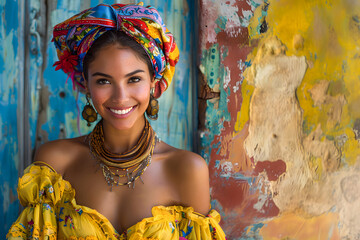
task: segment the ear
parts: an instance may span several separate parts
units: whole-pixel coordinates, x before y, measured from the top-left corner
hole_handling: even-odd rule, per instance
[[[82,73],[82,75],[84,82],[85,91],[88,92],[89,92],[88,86],[88,82],[85,78],[84,73]]]
[[[85,92],[89,92],[88,84],[87,80],[84,80],[84,82]]]
[[[151,82],[150,88],[151,86],[151,88],[155,88],[155,84],[156,82],[155,77],[152,77]]]

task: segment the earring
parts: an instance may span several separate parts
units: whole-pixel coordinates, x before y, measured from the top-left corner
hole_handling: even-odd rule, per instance
[[[92,122],[95,122],[97,119],[97,113],[93,107],[90,103],[90,95],[88,92],[86,95],[87,102],[82,112],[82,116],[87,122],[87,126],[89,126],[90,127]]]
[[[146,111],[148,117],[153,120],[156,120],[158,117],[159,106],[158,101],[153,95],[154,95],[154,88],[151,88],[150,95],[150,99],[148,107]]]

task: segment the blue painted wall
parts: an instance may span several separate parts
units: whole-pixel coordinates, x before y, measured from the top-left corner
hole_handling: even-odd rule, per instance
[[[66,85],[67,76],[61,71],[55,72],[52,66],[57,59],[55,48],[51,42],[53,26],[60,22],[85,9],[100,3],[135,3],[135,1],[88,0],[84,1],[76,0],[57,0],[52,1],[42,0],[17,0],[10,1],[0,0],[0,100],[1,107],[0,114],[0,217],[0,236],[4,236],[19,212],[19,204],[17,199],[16,188],[18,175],[22,175],[23,169],[31,163],[33,154],[39,146],[45,142],[61,138],[70,138],[89,133],[92,129],[87,127],[80,114],[86,101],[83,95],[74,90],[70,79]],[[162,140],[178,148],[194,150],[194,139],[196,132],[197,116],[195,68],[196,44],[194,36],[195,28],[195,2],[189,0],[179,1],[173,1],[159,0],[155,1],[145,0],[143,5],[152,5],[158,9],[168,27],[174,35],[180,51],[180,58],[172,84],[159,100],[160,108],[159,119],[150,122]]]
[[[21,109],[22,97],[19,98],[22,92],[23,68],[24,64],[23,53],[24,48],[23,41],[23,22],[22,7],[23,1],[9,1],[1,0],[0,3],[0,93],[0,236],[4,236],[5,232],[16,218],[19,210],[19,203],[17,199],[16,186],[18,176],[18,172],[22,167],[20,156],[22,152],[19,148],[21,145],[21,128],[23,116]]]

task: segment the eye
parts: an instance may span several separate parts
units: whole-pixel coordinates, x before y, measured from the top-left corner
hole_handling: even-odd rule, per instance
[[[133,77],[129,79],[129,83],[136,83],[141,81],[141,78],[137,77]]]
[[[100,85],[102,85],[110,83],[107,79],[99,79],[95,81],[97,82],[96,83]]]

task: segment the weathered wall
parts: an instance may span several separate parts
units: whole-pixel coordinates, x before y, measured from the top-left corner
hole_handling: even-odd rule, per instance
[[[1,0],[0,3],[0,236],[3,237],[5,231],[9,228],[12,221],[14,221],[19,210],[19,203],[16,196],[16,184],[18,176],[18,170],[22,168],[21,156],[22,154],[22,135],[23,129],[21,128],[24,117],[22,110],[23,74],[23,65],[24,61],[23,57],[24,45],[22,40],[24,23],[23,1],[9,1]]]
[[[200,26],[200,68],[203,85],[200,90],[200,103],[204,119],[201,133],[202,153],[209,163],[211,173],[212,203],[223,215],[222,224],[230,239],[360,239],[359,217],[360,205],[360,144],[359,137],[360,93],[359,42],[360,30],[360,2],[349,0],[316,1],[256,0],[241,1],[237,0],[223,1],[202,0],[200,7],[201,19]]]
[[[53,26],[82,10],[101,3],[134,3],[139,1],[90,0],[82,1],[57,0],[51,1],[44,0],[12,1],[0,0],[0,95],[1,99],[0,124],[0,229],[0,236],[4,236],[10,225],[18,217],[19,205],[16,195],[16,189],[18,174],[22,175],[23,168],[31,163],[33,154],[42,143],[59,138],[70,138],[85,134],[92,130],[86,126],[85,121],[81,119],[80,113],[86,102],[84,97],[73,89],[71,80],[66,84],[67,76],[61,71],[55,72],[52,66],[57,59],[56,52],[51,40]],[[196,117],[196,105],[192,103],[196,100],[195,62],[194,45],[196,28],[195,15],[195,1],[171,1],[161,0],[155,1],[145,0],[143,5],[152,5],[158,9],[168,27],[174,35],[180,51],[180,56],[173,82],[159,100],[160,110],[158,120],[150,122],[162,140],[176,147],[190,150],[194,149],[194,130],[197,124]]]

